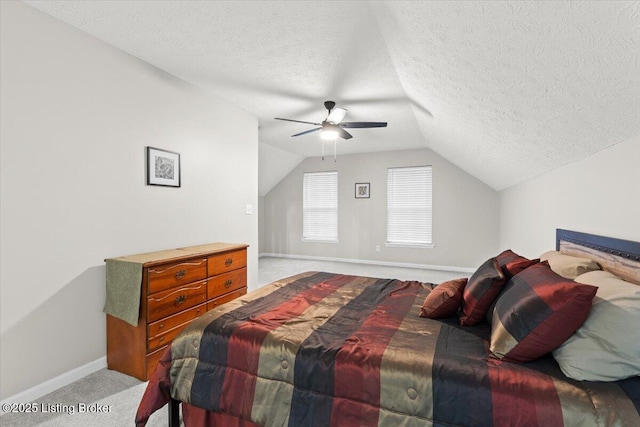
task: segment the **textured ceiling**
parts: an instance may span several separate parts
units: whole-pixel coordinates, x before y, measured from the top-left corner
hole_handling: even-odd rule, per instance
[[[333,1],[329,2],[215,1],[26,1],[32,5],[116,47],[244,108],[259,118],[260,141],[304,157],[321,155],[318,134],[294,138],[289,135],[308,129],[306,125],[274,121],[275,116],[318,122],[326,116],[322,101],[329,99],[349,110],[346,121],[389,121],[388,129],[354,129],[351,141],[338,141],[338,154],[429,147],[498,191],[640,134],[640,2],[591,1],[405,2]],[[260,174],[269,174],[269,162],[262,162]]]

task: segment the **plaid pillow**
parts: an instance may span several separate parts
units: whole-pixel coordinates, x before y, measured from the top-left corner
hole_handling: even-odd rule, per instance
[[[468,281],[467,277],[444,282],[434,288],[426,297],[420,312],[419,316],[433,319],[450,317],[455,315],[461,307],[463,290]]]
[[[476,272],[472,275],[463,291],[462,315],[460,318],[460,324],[465,326],[474,325],[480,323],[486,315],[488,308],[497,297],[501,291],[505,283],[505,278],[496,258],[491,258],[481,265]]]
[[[530,260],[515,253],[512,250],[508,249],[501,253],[496,257],[501,268],[504,274],[507,281],[512,277],[520,272],[525,269],[539,262],[539,259],[534,260]]]
[[[563,278],[555,273],[544,263],[539,263],[528,268],[515,276],[510,280],[495,306],[492,322],[490,351],[494,357],[505,360],[521,362],[531,361],[553,350],[562,344],[583,324],[589,314],[597,287],[578,283]]]

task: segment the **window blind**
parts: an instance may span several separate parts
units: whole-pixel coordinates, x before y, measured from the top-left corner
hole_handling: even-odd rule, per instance
[[[427,166],[411,167],[389,168],[387,182],[387,244],[405,246],[421,246],[430,247],[432,243],[432,166]]]
[[[338,171],[332,171],[330,172],[324,172],[304,173],[303,180],[303,240],[312,241],[338,242]]]

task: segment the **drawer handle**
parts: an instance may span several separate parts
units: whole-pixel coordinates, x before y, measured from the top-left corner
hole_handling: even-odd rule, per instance
[[[175,305],[178,306],[185,302],[187,298],[186,295],[181,295],[177,297],[176,297],[175,301]]]
[[[233,259],[231,258],[227,258],[225,261],[225,266],[228,267],[232,265]]]
[[[225,288],[227,288],[231,287],[231,286],[233,282],[233,280],[231,279],[227,279],[224,283]]]
[[[175,275],[176,279],[180,280],[180,279],[184,278],[185,274],[186,274],[186,270],[182,269],[182,270],[177,271]]]

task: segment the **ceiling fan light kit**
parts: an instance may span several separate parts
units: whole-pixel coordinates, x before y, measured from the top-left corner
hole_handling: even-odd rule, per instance
[[[344,128],[365,128],[386,127],[388,122],[342,122],[348,110],[341,108],[335,108],[335,101],[325,101],[324,105],[328,112],[326,119],[319,123],[281,118],[274,118],[277,120],[313,125],[318,127],[311,129],[292,135],[292,137],[296,137],[318,131],[320,131],[320,136],[323,141],[327,140],[331,140],[335,141],[339,137],[343,139],[351,139],[353,136]],[[324,157],[324,144],[323,146],[323,159]],[[335,144],[334,151],[335,153]]]
[[[337,130],[326,127],[328,128],[323,128],[320,135],[323,140],[333,140],[337,139],[339,135]]]

